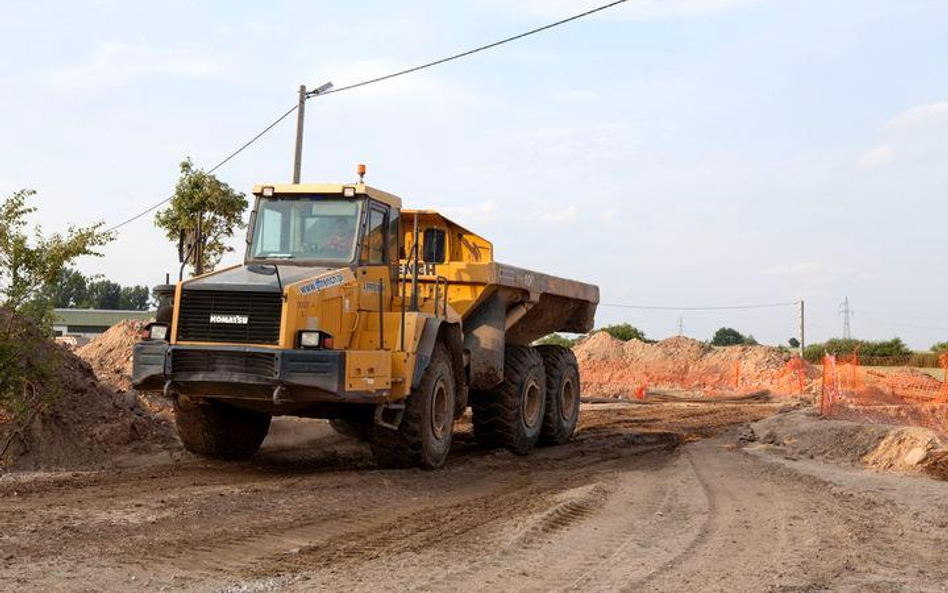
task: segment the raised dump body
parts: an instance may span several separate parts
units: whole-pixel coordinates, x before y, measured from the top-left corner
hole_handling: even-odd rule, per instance
[[[448,453],[454,421],[470,404],[478,439],[486,445],[527,453],[539,439],[554,443],[567,441],[575,427],[579,398],[579,374],[571,352],[553,347],[531,347],[533,341],[552,332],[590,331],[599,295],[595,286],[494,262],[492,243],[433,211],[402,211],[400,198],[360,183],[351,185],[313,184],[256,186],[244,264],[162,288],[165,298],[150,336],[135,347],[133,382],[139,390],[160,390],[175,400],[178,431],[188,450],[216,457],[245,457],[255,452],[266,433],[272,414],[331,418],[339,430],[368,439],[380,464],[440,467]]]

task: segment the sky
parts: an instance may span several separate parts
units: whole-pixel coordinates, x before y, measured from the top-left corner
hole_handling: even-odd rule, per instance
[[[918,350],[948,338],[948,248],[948,3],[944,0],[633,0],[605,12],[475,56],[377,85],[309,101],[302,180],[350,182],[358,162],[368,164],[367,182],[402,197],[406,207],[436,208],[492,241],[499,261],[600,285],[602,302],[596,325],[629,321],[655,339],[677,334],[680,317],[686,335],[707,340],[718,326],[732,326],[766,343],[783,343],[798,332],[796,307],[704,312],[625,309],[604,304],[693,307],[806,301],[808,343],[842,334],[841,301],[850,298],[853,337],[883,340],[897,335]],[[208,169],[294,104],[298,85],[347,84],[412,66],[545,24],[598,5],[597,0],[315,1],[0,1],[0,80],[0,197],[24,187],[37,190],[38,221],[47,233],[99,221],[117,223],[171,195],[182,158]],[[100,258],[83,258],[78,269],[126,284],[156,284],[177,273],[176,248],[154,227],[151,213],[124,228]],[[292,116],[216,173],[232,187],[248,193],[255,183],[289,181],[296,124]],[[243,236],[233,238],[237,249],[224,263],[240,262]]]

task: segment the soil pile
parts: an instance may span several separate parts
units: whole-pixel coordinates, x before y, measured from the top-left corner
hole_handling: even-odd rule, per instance
[[[133,320],[126,320],[118,323],[105,332],[77,350],[77,354],[92,366],[98,379],[119,393],[127,391],[131,388],[132,360],[132,350],[135,343],[139,341],[141,332],[145,326],[145,322]]]
[[[37,336],[43,345],[38,350],[55,371],[47,385],[38,385],[25,396],[21,406],[16,411],[8,410],[0,424],[0,467],[15,469],[64,469],[102,466],[122,455],[154,451],[174,446],[175,441],[168,423],[154,418],[132,398],[124,398],[98,380],[91,366],[68,349]]]
[[[591,396],[631,397],[644,388],[680,389],[705,393],[742,393],[765,390],[781,394],[800,393],[814,393],[821,372],[814,366],[794,358],[785,351],[769,346],[737,346],[718,348],[688,337],[672,337],[656,343],[646,343],[635,339],[623,342],[604,332],[597,332],[576,344],[574,351],[580,366],[584,394]]]
[[[126,320],[118,323],[105,332],[77,350],[77,354],[91,366],[99,380],[118,393],[132,392],[133,347],[140,339],[140,333],[148,323],[134,320]],[[135,393],[133,397],[150,413],[159,416],[167,422],[173,418],[173,409],[169,401],[157,394]]]
[[[869,424],[822,418],[815,409],[810,408],[776,415],[750,424],[753,436],[750,440],[791,458],[804,457],[867,467],[875,470],[904,473],[925,474],[938,479],[948,479],[948,448],[945,440],[932,430],[916,427],[905,427],[877,424]]]

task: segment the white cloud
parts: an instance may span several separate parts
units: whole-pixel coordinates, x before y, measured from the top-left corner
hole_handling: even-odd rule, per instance
[[[904,111],[888,122],[885,127],[896,129],[934,125],[942,123],[948,123],[948,101],[941,101],[926,104],[918,105]]]
[[[894,147],[891,144],[885,143],[876,146],[865,151],[858,157],[856,165],[859,169],[866,170],[874,170],[885,166],[889,164],[894,160],[896,152]]]
[[[578,214],[578,210],[575,205],[571,205],[563,209],[535,213],[535,219],[544,222],[559,224],[574,221]]]
[[[225,58],[203,55],[193,48],[182,46],[161,48],[143,44],[131,44],[119,42],[105,42],[98,46],[87,61],[71,66],[50,71],[40,75],[41,80],[52,86],[65,90],[87,89],[118,86],[127,83],[133,79],[155,75],[194,79],[220,77],[230,70],[230,60]]]
[[[730,10],[758,0],[634,0],[609,10],[598,16],[629,20],[650,20],[681,17],[696,17]],[[522,0],[518,2],[511,2],[509,0],[502,3],[508,9],[544,18],[557,19],[587,10],[595,5],[589,0]]]

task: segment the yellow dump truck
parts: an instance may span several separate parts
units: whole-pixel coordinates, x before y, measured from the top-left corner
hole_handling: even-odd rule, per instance
[[[598,287],[497,263],[490,242],[434,211],[403,210],[400,198],[360,182],[352,184],[279,184],[255,186],[244,264],[157,288],[162,303],[155,322],[134,349],[133,382],[135,389],[162,392],[174,400],[177,429],[186,449],[215,458],[247,458],[255,453],[266,436],[272,415],[329,418],[337,430],[367,439],[381,467],[414,465],[433,469],[443,465],[450,449],[454,423],[470,405],[476,439],[485,446],[526,454],[538,443],[564,443],[572,437],[579,413],[579,370],[570,350],[554,346],[530,346],[535,340],[552,332],[585,332],[591,329],[599,297]]]

